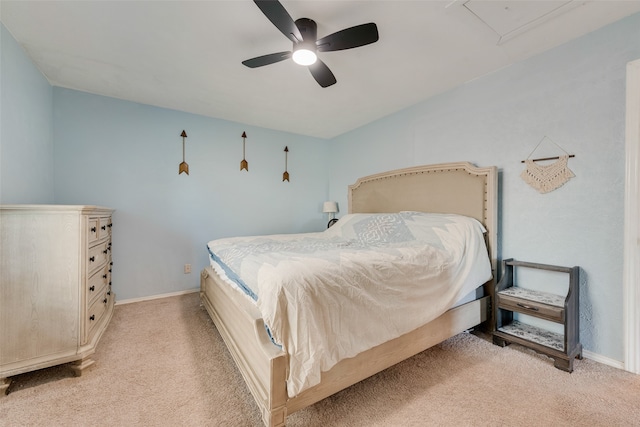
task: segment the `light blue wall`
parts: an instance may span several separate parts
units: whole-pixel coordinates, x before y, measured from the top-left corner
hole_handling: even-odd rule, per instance
[[[391,169],[416,165],[466,160],[481,166],[496,165],[500,171],[500,255],[533,262],[582,267],[586,281],[581,288],[581,339],[587,350],[618,360],[623,360],[622,313],[622,293],[625,85],[625,69],[627,62],[640,58],[640,13],[543,54],[474,81],[403,111],[336,138],[332,142],[330,196],[346,207],[346,187],[358,177]],[[519,176],[524,167],[522,163],[545,135],[575,156],[568,164],[577,176],[555,192],[540,194],[528,186]],[[536,155],[561,152],[551,143],[545,142]]]
[[[327,175],[328,147],[324,140],[251,127],[236,123],[123,101],[54,87],[55,203],[70,204],[97,204],[115,208],[113,235],[114,288],[119,300],[184,290],[199,287],[199,272],[207,263],[206,242],[216,238],[238,235],[307,232],[323,230],[326,219],[320,211],[328,192]],[[179,136],[184,128],[186,132],[186,158],[190,175],[178,174],[178,166],[182,159],[182,140]],[[246,150],[249,172],[240,170],[243,130],[247,133]],[[290,182],[282,182],[285,165],[285,146],[289,147],[288,164]],[[192,274],[183,274],[183,264],[192,264]]]
[[[339,201],[342,215],[346,212],[346,187],[359,176],[412,165],[463,160],[500,167],[500,256],[553,264],[582,266],[586,280],[582,287],[581,338],[587,350],[622,361],[622,251],[624,160],[625,65],[640,56],[640,15],[636,15],[541,55],[465,85],[328,142],[58,88],[52,89],[2,27],[1,201],[5,203],[88,203],[116,207],[114,238],[114,287],[120,300],[193,288],[198,285],[198,271],[206,264],[205,241],[229,235],[313,231],[323,229],[326,218],[320,212],[321,202],[328,198]],[[545,134],[577,157],[568,164],[577,176],[560,189],[541,196],[519,179],[523,160]],[[192,175],[176,174],[182,154],[179,132],[187,130],[186,157]],[[250,172],[239,171],[242,131],[248,132],[247,149]],[[291,149],[288,168],[292,182],[282,183],[285,144]],[[192,275],[181,273],[185,262],[193,265]]]
[[[52,102],[53,94],[51,86],[27,56],[3,24],[0,24],[1,49],[0,54],[0,203],[51,203],[54,199],[53,170]]]
[[[231,235],[302,232],[323,230],[327,218],[320,211],[328,192],[327,173],[328,152],[326,141],[258,128],[51,87],[4,26],[0,24],[2,41],[0,108],[0,203],[19,203],[99,204],[115,208],[114,249],[114,288],[119,300],[196,288],[199,283],[199,271],[206,263],[206,240]],[[182,152],[180,131],[187,130],[186,159],[190,166],[190,176],[177,174]],[[243,131],[247,131],[247,156],[250,172],[240,171]],[[289,146],[288,169],[292,182],[281,182],[285,166],[284,146]],[[183,275],[183,265],[192,264],[191,275]]]

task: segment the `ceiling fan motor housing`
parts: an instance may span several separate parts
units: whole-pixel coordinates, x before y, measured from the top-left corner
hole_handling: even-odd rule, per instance
[[[297,20],[296,19],[295,23],[299,30],[303,38],[303,41],[311,43],[315,45],[317,37],[317,24],[313,20],[306,18],[301,18]]]
[[[317,24],[312,20],[307,18],[302,18],[295,21],[295,24],[299,31],[302,38],[302,40],[293,43],[293,59],[297,64],[309,66],[315,63],[317,59],[316,53],[317,49],[316,44]]]

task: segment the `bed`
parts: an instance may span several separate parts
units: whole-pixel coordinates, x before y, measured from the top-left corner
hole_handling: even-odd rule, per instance
[[[285,351],[289,346],[273,336],[273,332],[263,318],[271,319],[269,312],[265,317],[253,300],[229,284],[229,275],[214,262],[203,270],[201,276],[201,300],[226,344],[261,412],[264,423],[268,426],[284,426],[287,415],[306,407],[459,333],[484,324],[488,330],[493,323],[490,304],[496,270],[497,228],[497,171],[495,167],[478,168],[467,162],[414,167],[382,173],[361,178],[348,188],[349,214],[340,219],[346,224],[369,214],[390,214],[394,218],[423,218],[419,213],[426,212],[449,218],[451,213],[475,219],[484,227],[483,248],[488,256],[490,272],[485,282],[475,284],[485,291],[466,299],[431,320],[397,336],[334,362],[319,375],[319,379],[291,393],[295,373],[299,372],[293,363],[297,356],[293,350]]]

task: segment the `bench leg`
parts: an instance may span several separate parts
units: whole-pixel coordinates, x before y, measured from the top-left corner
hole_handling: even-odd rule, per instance
[[[493,338],[493,344],[502,347],[504,347],[510,344],[511,343],[507,341],[500,337],[494,335]]]

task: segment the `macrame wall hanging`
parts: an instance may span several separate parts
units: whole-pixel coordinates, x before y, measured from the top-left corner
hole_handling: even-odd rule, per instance
[[[568,159],[575,156],[569,154],[556,143],[546,136],[544,136],[529,155],[526,160],[521,161],[527,166],[520,176],[529,185],[541,193],[548,193],[560,187],[576,175],[568,168]],[[557,156],[529,159],[545,140],[548,140],[561,150],[564,154]],[[541,161],[547,161],[550,160],[556,160],[554,163],[543,165],[535,163]]]

